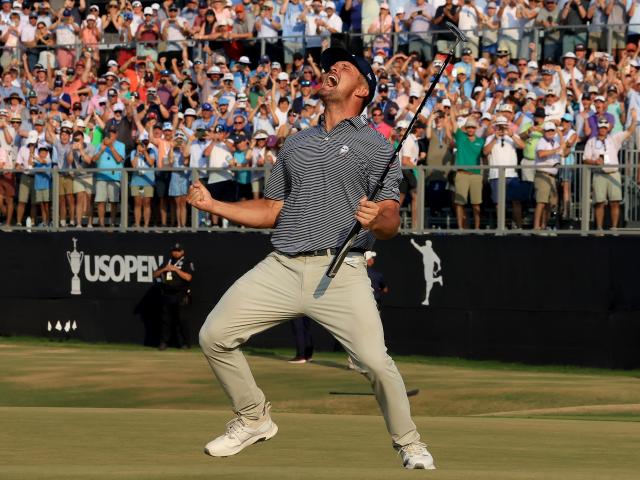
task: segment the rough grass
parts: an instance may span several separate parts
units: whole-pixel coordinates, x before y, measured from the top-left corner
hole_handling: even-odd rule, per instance
[[[248,357],[256,378],[273,404],[273,416],[281,431],[273,440],[228,459],[212,459],[202,454],[202,445],[221,432],[230,415],[227,399],[217,385],[202,355],[197,351],[158,351],[142,347],[114,345],[62,344],[26,339],[0,339],[0,479],[127,479],[393,479],[419,475],[437,479],[520,480],[636,479],[640,470],[640,383],[637,373],[558,367],[532,367],[454,359],[396,358],[408,389],[420,388],[419,395],[411,397],[412,410],[423,437],[435,455],[439,470],[432,472],[410,472],[400,469],[373,396],[329,396],[329,391],[362,393],[370,391],[365,378],[345,368],[346,360],[343,354],[319,354],[312,364],[292,365],[284,361],[292,352],[253,350]]]

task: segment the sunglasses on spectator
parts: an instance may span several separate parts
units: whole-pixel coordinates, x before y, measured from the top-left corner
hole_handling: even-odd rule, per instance
[[[242,124],[245,122],[243,121],[234,121],[234,124]]]
[[[71,134],[71,130],[67,129],[63,129],[62,128],[61,133],[70,134]]]
[[[373,113],[372,116],[382,116],[382,113]]]
[[[527,65],[527,63],[525,62],[521,62],[523,63],[519,63],[518,66],[521,67],[526,67]]]
[[[20,124],[23,122],[20,120],[11,120],[10,123]]]

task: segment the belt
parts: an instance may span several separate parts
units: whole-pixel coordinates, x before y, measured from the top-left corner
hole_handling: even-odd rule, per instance
[[[320,249],[316,250],[299,252],[294,254],[290,254],[276,250],[279,253],[286,256],[291,257],[316,256],[329,256],[337,254],[339,250],[338,248],[328,248],[326,249]],[[364,254],[367,249],[361,248],[353,248],[349,250],[349,253],[357,253]]]

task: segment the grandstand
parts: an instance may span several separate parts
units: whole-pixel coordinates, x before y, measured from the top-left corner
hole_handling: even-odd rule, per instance
[[[322,81],[318,54],[329,46],[343,46],[370,59],[379,81],[375,99],[363,114],[389,142],[396,143],[415,114],[420,120],[409,149],[403,149],[403,227],[408,231],[480,229],[492,233],[550,232],[555,233],[634,233],[640,217],[637,159],[640,131],[632,112],[640,107],[639,49],[640,23],[634,1],[627,10],[619,3],[576,1],[504,1],[500,4],[422,0],[385,2],[367,1],[192,1],[155,3],[111,0],[107,3],[4,1],[1,8],[2,75],[0,119],[0,217],[5,231],[97,228],[146,230],[235,228],[222,220],[201,215],[187,206],[185,196],[189,183],[199,178],[220,198],[230,201],[259,197],[280,147],[289,135],[320,123],[323,106],[315,94]],[[457,24],[469,37],[422,112],[415,110],[453,40],[442,27],[445,20]],[[492,147],[469,159],[458,144],[470,123],[477,122],[476,137]],[[545,126],[557,128],[551,140],[564,145],[552,160],[543,161],[537,147]],[[599,138],[599,120],[609,121]]]

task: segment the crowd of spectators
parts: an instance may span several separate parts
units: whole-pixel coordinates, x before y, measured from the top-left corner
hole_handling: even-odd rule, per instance
[[[37,220],[43,225],[51,224],[52,168],[59,168],[59,225],[85,227],[114,225],[118,222],[122,168],[126,166],[134,227],[185,226],[190,222],[186,201],[187,188],[195,176],[208,185],[215,197],[232,202],[261,196],[266,172],[237,170],[233,167],[270,167],[277,159],[277,151],[290,134],[319,124],[323,107],[316,94],[322,83],[319,55],[328,46],[343,46],[370,59],[379,82],[374,100],[364,113],[373,127],[392,142],[399,141],[413,116],[420,115],[399,156],[405,171],[401,200],[415,214],[419,164],[428,165],[427,193],[439,192],[454,207],[459,228],[467,227],[465,205],[471,202],[472,226],[479,229],[483,190],[498,202],[498,168],[484,173],[475,167],[483,163],[493,166],[539,166],[528,170],[506,169],[507,191],[515,228],[522,225],[522,202],[536,203],[534,228],[546,228],[550,211],[559,205],[568,212],[574,180],[573,172],[557,166],[576,164],[576,151],[586,150],[584,163],[599,166],[593,179],[597,226],[601,228],[604,205],[609,202],[615,227],[621,195],[618,153],[629,137],[638,145],[637,110],[640,106],[640,11],[635,0],[503,0],[499,3],[464,0],[343,0],[335,1],[309,0],[170,0],[160,3],[120,0],[98,3],[70,0],[59,3],[2,0],[0,10],[0,169],[18,169],[0,175],[0,217],[7,227]],[[424,109],[417,111],[424,94],[454,40],[443,24],[450,21],[466,32],[470,42],[460,47]],[[201,225],[223,225],[223,219],[199,217]],[[439,166],[454,164],[453,173]]]

